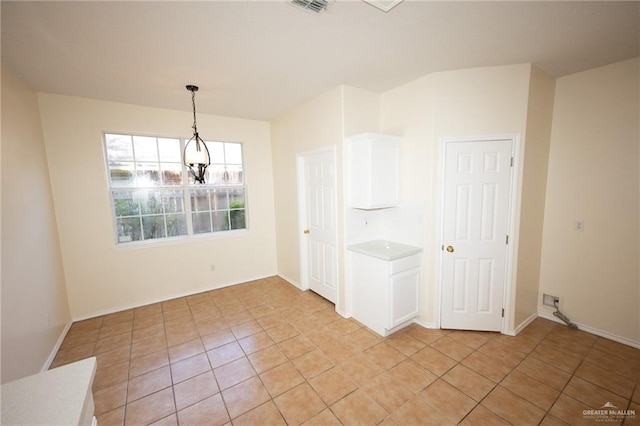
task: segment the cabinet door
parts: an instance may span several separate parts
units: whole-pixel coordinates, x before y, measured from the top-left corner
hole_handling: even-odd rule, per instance
[[[352,317],[384,337],[387,324],[390,313],[387,311],[389,296],[389,271],[388,262],[363,254],[351,252],[351,272],[352,294]]]
[[[417,316],[418,312],[418,291],[420,279],[420,269],[413,269],[404,272],[392,275],[390,284],[391,288],[390,295],[390,314],[388,328],[389,330]]]
[[[399,205],[400,137],[368,133],[353,136],[347,139],[347,156],[349,189],[348,194],[349,206],[353,208],[368,209],[391,207]]]
[[[369,203],[372,207],[378,207],[395,206],[399,204],[399,143],[394,139],[386,139],[380,138],[372,140],[370,174],[370,187],[369,189],[371,196]]]

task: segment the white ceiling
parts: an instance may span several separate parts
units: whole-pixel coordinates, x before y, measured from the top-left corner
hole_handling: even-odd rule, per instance
[[[35,90],[76,96],[190,111],[190,95],[184,87],[187,83],[201,86],[196,98],[198,112],[257,119],[268,120],[336,85],[347,84],[380,93],[433,72],[473,67],[531,62],[554,76],[561,76],[640,55],[640,2],[541,1],[537,2],[441,2],[405,0],[387,14],[361,1],[336,0],[324,14],[314,15],[282,1],[141,1],[37,2],[1,1],[2,60]]]

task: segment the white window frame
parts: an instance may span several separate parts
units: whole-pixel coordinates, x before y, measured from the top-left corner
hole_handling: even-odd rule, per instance
[[[207,145],[219,143],[240,145],[240,157],[241,183],[212,183],[196,184],[187,167],[183,164],[182,157],[188,138],[119,132],[103,132],[103,146],[106,180],[112,218],[114,242],[116,248],[132,248],[151,245],[158,245],[212,238],[229,237],[249,230],[248,215],[248,194],[245,176],[244,155],[244,145],[240,142],[218,141],[206,141]],[[108,147],[108,140],[111,135],[132,138],[155,138],[156,150],[159,150],[158,140],[167,139],[179,141],[181,178],[183,183],[173,186],[164,184],[138,187],[135,168],[133,172],[132,186],[113,186]],[[130,216],[140,218],[140,240],[122,241],[119,235],[118,222],[122,216],[118,216],[116,212],[114,193],[123,192],[143,192],[145,191],[156,191],[161,192],[182,191],[182,211],[184,215],[186,233],[174,236],[167,236],[167,230],[166,219],[173,213],[165,211],[154,216],[163,216],[165,237],[151,238],[144,239],[143,218],[152,215],[143,213],[143,206],[139,203],[137,213]],[[193,210],[192,197],[192,191],[208,191],[214,190],[227,190],[227,204],[226,208],[214,210],[211,204],[211,198],[207,196],[209,208],[200,210],[201,213],[208,212],[211,218],[211,230],[207,232],[194,233],[193,215],[199,213]],[[228,207],[232,201],[230,195],[232,190],[239,190],[243,194],[244,206],[239,209],[232,209]],[[215,225],[211,214],[216,212],[226,215],[229,225],[228,229],[215,230]],[[230,214],[234,211],[244,211],[244,227],[233,229]],[[222,162],[212,156],[212,163],[209,170],[213,169],[216,165],[223,168],[226,174],[227,167],[237,167],[238,163],[228,163],[225,157]],[[135,158],[135,146],[131,146],[133,154],[132,160],[125,160],[135,167],[142,162]],[[161,160],[159,155],[156,163],[159,167],[164,163],[178,165],[177,161],[170,162]],[[153,164],[155,161],[146,161]]]

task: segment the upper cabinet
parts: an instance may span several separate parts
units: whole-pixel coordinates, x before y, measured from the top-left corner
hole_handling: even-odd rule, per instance
[[[363,133],[346,138],[348,177],[349,175],[348,207],[363,209],[374,209],[399,206],[400,178],[400,137],[373,133]]]

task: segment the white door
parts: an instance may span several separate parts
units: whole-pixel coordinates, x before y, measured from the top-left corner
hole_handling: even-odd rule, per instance
[[[445,143],[443,226],[441,292],[441,328],[498,331],[502,329],[504,295],[506,282],[506,271],[511,174],[513,140],[483,140],[462,142],[450,141]]]
[[[303,279],[311,290],[332,302],[336,303],[337,259],[337,223],[335,150],[324,150],[303,155],[301,164],[303,176],[302,181],[303,190],[301,194],[303,198],[302,205],[303,211],[301,215],[303,222],[303,244],[302,249],[306,251],[306,265],[302,265],[302,273],[306,275]]]

